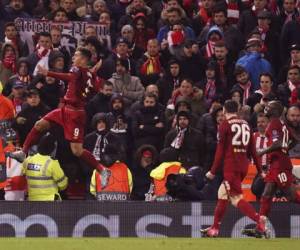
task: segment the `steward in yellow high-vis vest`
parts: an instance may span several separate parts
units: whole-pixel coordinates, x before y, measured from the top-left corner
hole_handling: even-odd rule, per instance
[[[151,171],[150,175],[153,179],[153,199],[157,201],[173,201],[172,197],[167,194],[167,190],[166,186],[167,178],[170,174],[185,174],[186,172],[185,168],[184,168],[180,162],[176,161],[177,157],[178,157],[178,153],[175,149],[171,148],[166,148],[161,151],[160,156],[160,160],[162,163],[157,167]]]
[[[32,156],[27,157],[23,163],[23,174],[26,176],[28,189],[28,201],[52,201],[60,197],[58,191],[66,189],[68,182],[68,180],[60,166],[58,160],[51,158],[50,154],[55,148],[55,141],[53,137],[48,133],[42,137],[38,145],[38,153]]]

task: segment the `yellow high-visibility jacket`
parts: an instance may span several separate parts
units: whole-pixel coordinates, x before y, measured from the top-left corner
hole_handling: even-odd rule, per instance
[[[157,167],[151,171],[150,175],[153,179],[154,189],[154,194],[158,199],[163,198],[167,194],[167,190],[166,185],[168,175],[173,174],[184,174],[187,172],[186,171],[182,166],[180,162],[173,161],[175,162],[164,162],[162,163]]]
[[[28,200],[33,201],[52,201],[55,199],[55,195],[59,196],[58,191],[63,190],[67,187],[68,180],[60,166],[59,162],[46,155],[42,155],[38,153],[34,155],[27,157],[23,163],[23,174],[26,176],[28,189]]]

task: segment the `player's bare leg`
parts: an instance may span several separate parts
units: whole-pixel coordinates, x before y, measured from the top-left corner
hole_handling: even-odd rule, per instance
[[[40,120],[36,122],[34,126],[31,130],[27,136],[25,141],[23,145],[23,150],[26,154],[32,145],[37,144],[43,132],[49,130],[51,126],[50,122],[46,120],[42,119],[40,119]]]
[[[264,217],[259,215],[255,210],[252,205],[243,199],[243,195],[238,195],[236,196],[232,196],[231,199],[232,205],[238,208],[243,214],[247,216],[259,225],[259,226],[264,229],[258,232],[257,233],[257,229],[253,229],[247,230],[249,229],[243,229],[242,234],[249,236],[260,238],[264,237],[265,238],[269,238],[270,236],[269,230],[264,226],[266,222]],[[263,226],[260,225],[263,223]]]
[[[83,161],[91,167],[91,168],[96,169],[102,170],[103,169],[102,165],[98,163],[98,162],[92,154],[92,153],[87,150],[83,148],[83,144],[81,143],[79,143],[71,142],[70,145],[72,153]]]
[[[50,122],[47,121],[43,119],[40,119],[40,120],[36,122],[34,126],[31,130],[27,136],[25,141],[23,145],[23,149],[10,154],[10,158],[11,157],[19,161],[19,162],[23,162],[26,157],[26,155],[28,152],[31,146],[37,144],[43,132],[47,131],[49,130],[51,126]]]
[[[219,229],[221,224],[221,222],[226,212],[226,211],[228,204],[228,195],[226,191],[224,183],[222,183],[219,188],[218,193],[218,200],[214,213],[214,221],[213,225],[207,228],[203,229],[200,230],[201,233],[203,237],[217,237],[219,233]]]

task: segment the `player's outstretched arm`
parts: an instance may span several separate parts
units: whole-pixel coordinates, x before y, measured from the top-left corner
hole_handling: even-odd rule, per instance
[[[89,70],[94,74],[96,74],[99,69],[101,68],[102,64],[102,59],[101,59]]]
[[[259,149],[257,152],[257,156],[262,156],[262,155],[270,153],[282,148],[282,142],[283,144],[282,140],[278,140],[274,142],[272,142],[274,143],[270,146],[264,149]]]
[[[69,72],[70,73],[62,73],[54,72],[50,71],[44,67],[40,66],[42,65],[37,65],[37,69],[38,69],[37,73],[42,75],[45,76],[54,77],[52,78],[58,79],[64,81],[70,81],[74,76],[74,74]]]

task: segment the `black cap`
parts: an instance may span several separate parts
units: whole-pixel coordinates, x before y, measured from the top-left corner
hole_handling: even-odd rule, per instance
[[[196,44],[198,43],[194,40],[189,39],[185,41],[183,45],[185,48],[190,48],[195,44]]]
[[[293,50],[299,50],[300,52],[300,45],[298,44],[294,44],[290,46],[289,51],[291,52]]]
[[[179,119],[179,117],[186,117],[189,121],[190,119],[190,113],[186,111],[179,111],[177,114],[177,122]]]
[[[38,95],[39,97],[40,94],[38,90],[39,89],[31,89],[26,92],[26,97],[31,97],[33,95]]]
[[[12,86],[12,88],[24,88],[24,83],[20,81],[16,81]]]
[[[121,37],[119,38],[118,38],[116,42],[116,46],[119,44],[124,43],[129,46],[129,42],[125,39]]]
[[[258,12],[257,18],[260,19],[271,19],[272,17],[272,15],[270,11],[264,10],[262,11],[259,13]]]

